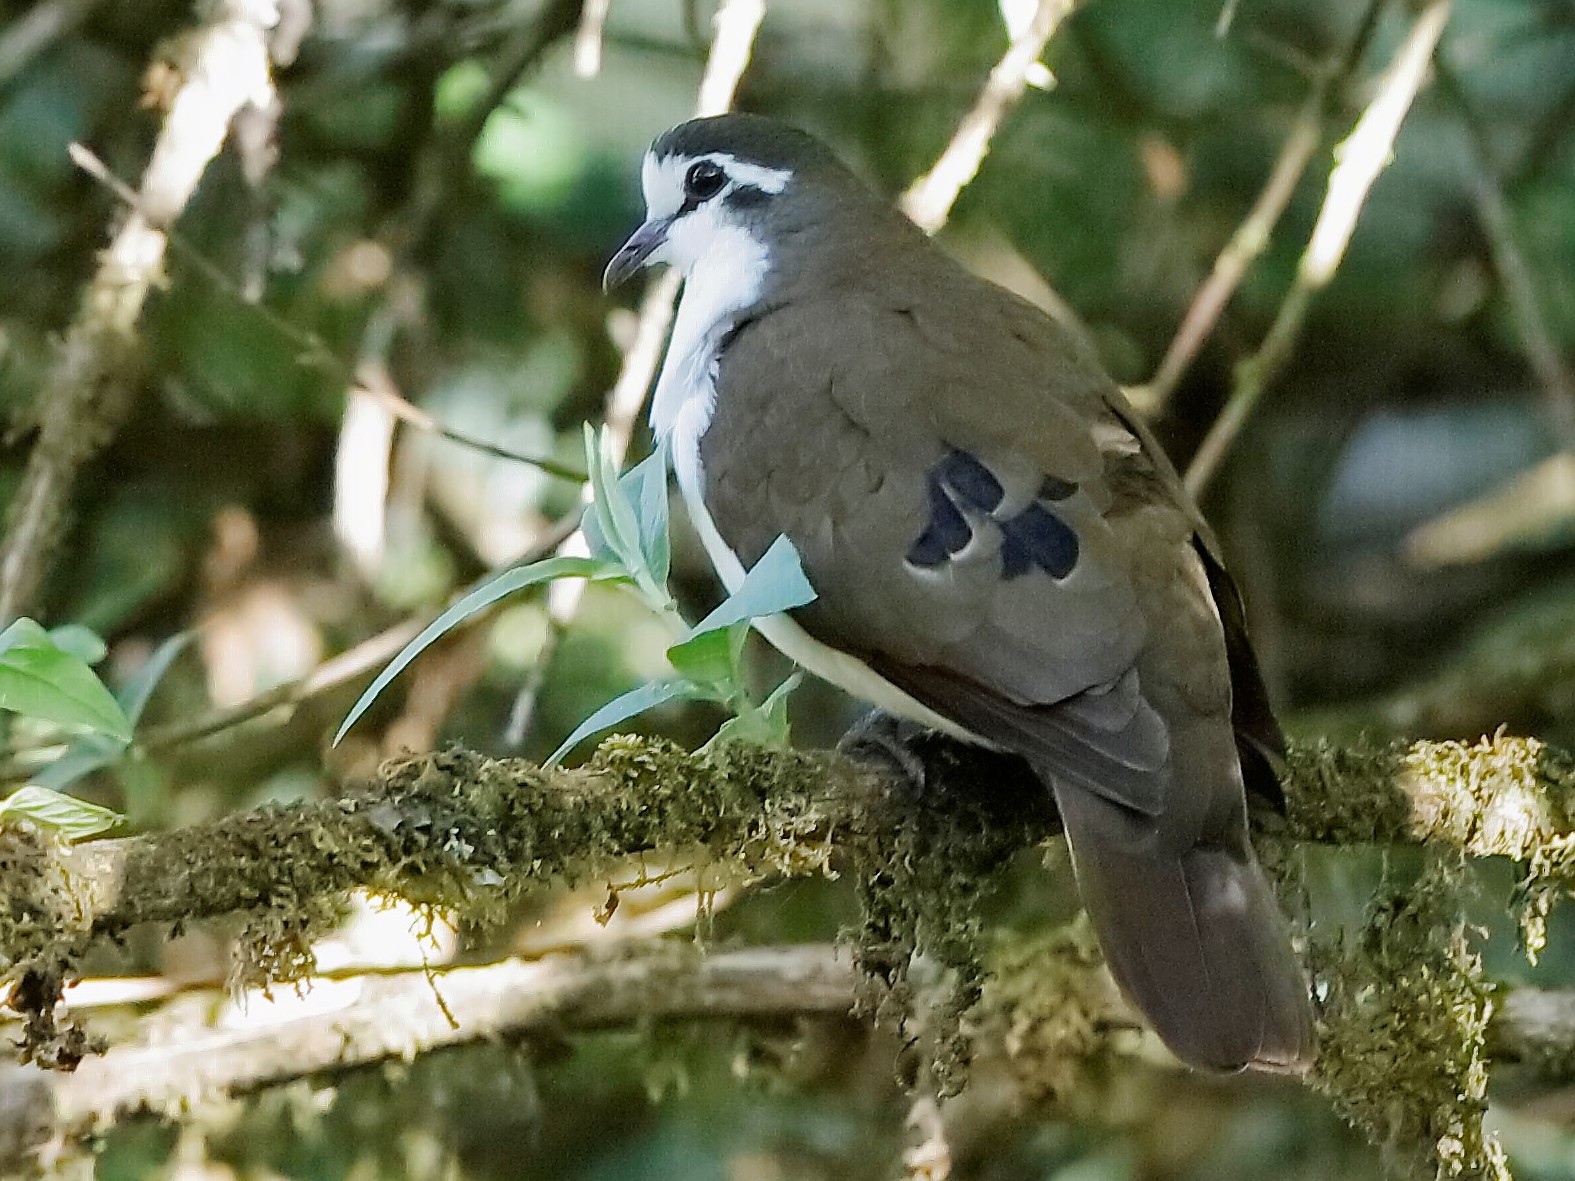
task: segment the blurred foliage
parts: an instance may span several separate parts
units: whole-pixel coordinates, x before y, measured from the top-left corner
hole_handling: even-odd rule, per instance
[[[264,799],[327,790],[394,747],[456,738],[501,751],[515,711],[523,753],[545,756],[598,704],[662,672],[670,635],[625,598],[593,589],[560,642],[540,600],[509,606],[479,641],[451,636],[412,666],[338,752],[323,743],[370,674],[296,709],[160,747],[157,736],[292,680],[523,553],[581,494],[538,471],[403,427],[365,469],[389,477],[379,548],[352,561],[331,527],[348,373],[375,361],[403,394],[451,426],[515,451],[579,463],[581,422],[598,418],[632,325],[598,290],[600,266],[639,216],[637,156],[652,136],[690,113],[714,0],[612,0],[598,77],[574,75],[572,20],[489,113],[480,107],[515,40],[551,7],[535,0],[317,0],[298,58],[279,72],[278,158],[255,188],[232,152],[208,169],[144,323],[135,415],[77,487],[75,522],[39,614],[96,629],[111,645],[99,673],[123,695],[173,634],[198,629],[146,703],[147,750],[82,782],[83,794],[144,824],[185,822]],[[1502,723],[1575,744],[1575,590],[1567,530],[1469,565],[1420,568],[1403,545],[1415,528],[1505,483],[1560,447],[1475,201],[1485,165],[1502,191],[1541,312],[1567,365],[1575,350],[1575,10],[1567,0],[1457,0],[1442,48],[1460,91],[1424,90],[1302,340],[1209,496],[1279,702],[1313,729],[1381,728],[1469,737]],[[133,1125],[112,1135],[96,1167],[104,1178],[168,1176],[172,1159],[293,1177],[884,1178],[896,1174],[903,1109],[882,1038],[840,1027],[595,1036],[573,1045],[455,1051],[400,1069],[267,1095],[185,1136]],[[1361,22],[1364,0],[1089,0],[1048,49],[1057,84],[1015,110],[942,239],[991,275],[1029,288],[1041,277],[1087,322],[1113,373],[1134,384],[1152,374],[1195,290],[1260,191],[1296,110]],[[26,456],[28,409],[119,209],[64,151],[80,140],[135,185],[199,6],[173,0],[0,2],[0,401],[19,425],[0,461],[0,500],[9,497]],[[822,133],[881,189],[895,193],[934,160],[1006,43],[996,7],[976,0],[774,0],[739,101]],[[1314,1098],[1288,1089],[1134,1070],[1095,1119],[1074,1102],[1061,1120],[998,1117],[955,1146],[958,1177],[1093,1179],[1378,1176],[1378,1160]],[[1325,150],[1157,427],[1183,461],[1227,397],[1233,364],[1257,346],[1287,287],[1324,191]],[[717,916],[716,940],[825,938],[850,918],[846,889],[824,884],[765,892]],[[1575,1178],[1569,1115],[1511,1103],[1496,1113],[1520,1178]],[[1399,0],[1384,7],[1370,51],[1325,110],[1326,149],[1350,129],[1410,16]],[[1004,922],[1031,927],[1066,909],[1065,879],[1031,866],[997,905]],[[719,597],[692,536],[673,537],[673,586],[694,619]],[[794,699],[794,731],[830,740],[855,713],[843,698],[809,686]],[[172,952],[134,940],[134,968],[222,974],[222,950]],[[658,710],[637,723],[698,745],[721,719],[706,705]],[[1385,874],[1354,857],[1323,883],[1356,916]],[[1568,924],[1556,911],[1539,982],[1575,979]],[[1513,975],[1513,923],[1493,904],[1491,965]],[[43,760],[38,736],[15,727],[7,757],[29,771]],[[757,692],[783,679],[782,665],[764,657]],[[1506,895],[1501,866],[1485,872],[1484,896]]]

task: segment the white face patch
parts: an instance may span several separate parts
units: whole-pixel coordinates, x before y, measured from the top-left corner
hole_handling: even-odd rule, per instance
[[[728,153],[716,152],[697,157],[671,156],[660,160],[648,151],[642,163],[642,187],[649,219],[673,217],[682,208],[685,198],[685,176],[695,163],[707,161],[718,166],[727,178],[727,185],[709,201],[719,201],[738,186],[754,187],[770,195],[781,194],[793,177],[790,170],[770,168],[742,161]]]
[[[696,397],[708,400],[712,397],[716,350],[738,313],[758,300],[771,262],[765,246],[739,221],[733,219],[725,198],[739,186],[750,186],[772,195],[780,194],[792,180],[792,172],[739,161],[728,153],[660,159],[648,152],[641,168],[648,222],[671,219],[664,241],[647,259],[673,266],[686,278],[672,336],[651,407],[651,423],[659,435],[670,434],[685,403]],[[726,180],[716,193],[685,211],[685,179],[690,169],[702,160],[720,167]]]

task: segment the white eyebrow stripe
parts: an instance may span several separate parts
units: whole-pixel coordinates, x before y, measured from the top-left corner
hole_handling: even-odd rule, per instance
[[[780,194],[792,179],[792,171],[785,169],[775,169],[741,160],[728,153],[714,152],[695,158],[672,156],[660,159],[648,152],[642,162],[642,185],[649,214],[654,217],[669,217],[677,214],[684,201],[684,178],[689,168],[700,160],[709,160],[722,168],[731,182],[756,188],[771,195]]]
[[[775,169],[738,160],[729,154],[713,152],[708,158],[719,164],[733,181],[757,188],[769,194],[775,195],[782,192],[792,178],[792,171],[783,169]]]

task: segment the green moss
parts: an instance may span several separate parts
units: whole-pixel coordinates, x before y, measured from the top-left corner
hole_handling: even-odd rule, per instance
[[[1435,854],[1415,883],[1377,898],[1358,939],[1315,944],[1310,958],[1322,1001],[1321,1050],[1314,1081],[1342,1115],[1388,1153],[1392,1163],[1409,1172],[1440,1177],[1509,1179],[1503,1149],[1483,1127],[1488,1076],[1486,1033],[1492,1009],[1491,987],[1482,980],[1480,960],[1471,948],[1459,905],[1467,874],[1459,857]]]
[[[1294,743],[1288,753],[1282,781],[1286,796],[1288,828],[1299,839],[1353,843],[1386,842],[1405,829],[1410,819],[1410,801],[1396,787],[1397,775],[1407,744],[1365,739],[1337,747],[1321,739]]]
[[[992,799],[988,783],[954,781],[932,764],[932,777],[925,785],[887,783],[872,797],[839,851],[850,859],[862,920],[851,937],[861,977],[857,1011],[908,1035],[907,1051],[898,1075],[908,1082],[923,1068],[940,1096],[955,1094],[964,1084],[971,1052],[962,1021],[979,1002],[987,975],[983,942],[982,905],[1015,853],[1043,838],[1045,815],[1016,801]],[[910,975],[916,955],[930,956],[947,974],[925,1015],[924,1042],[930,1047],[928,1060],[921,1060],[914,1028],[915,990]]]
[[[0,908],[0,981],[10,985],[6,1001],[23,1020],[22,1060],[57,1069],[73,1069],[87,1054],[103,1052],[102,1042],[89,1036],[80,1024],[62,1015],[56,1005],[65,983],[73,977],[85,944],[79,939],[60,939],[59,932],[68,926],[77,909],[72,885],[57,854],[61,846],[49,835],[24,821],[0,823],[0,881],[8,882],[7,906]]]
[[[1096,1089],[1113,1049],[1142,1035],[1140,1026],[1102,968],[1103,960],[1091,924],[1082,916],[1064,927],[1027,939],[1001,939],[993,951],[978,1019],[1003,1048],[1023,1096],[1036,1104],[1063,1106],[1072,1096]]]

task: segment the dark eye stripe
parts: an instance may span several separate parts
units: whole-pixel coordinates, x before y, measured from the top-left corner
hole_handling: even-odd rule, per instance
[[[723,198],[725,205],[734,208],[750,208],[758,206],[770,199],[770,195],[757,186],[736,182]]]

